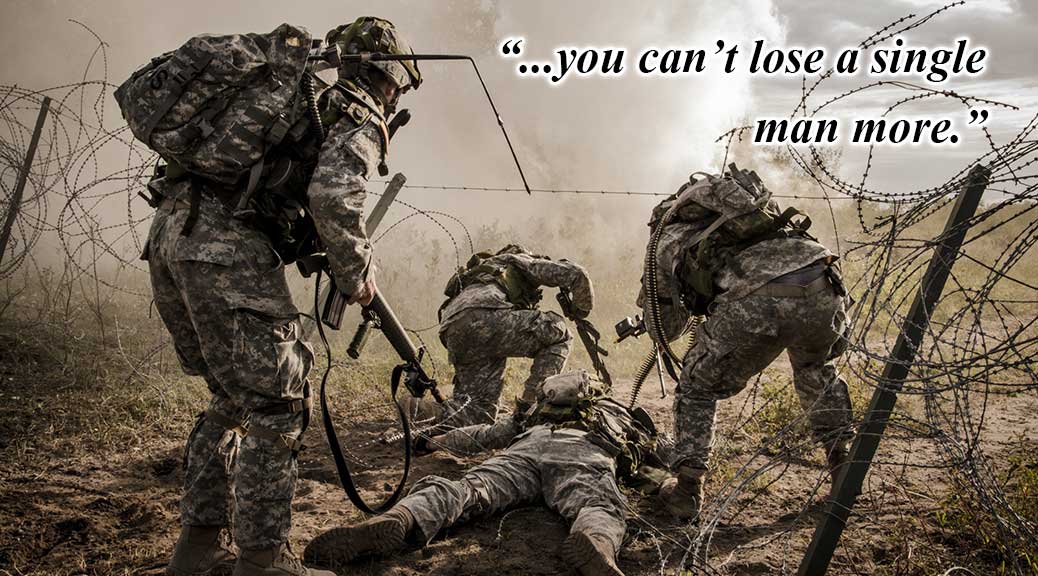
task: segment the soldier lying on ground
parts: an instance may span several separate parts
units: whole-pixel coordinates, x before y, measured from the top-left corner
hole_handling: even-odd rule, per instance
[[[424,402],[417,406],[409,400],[408,411],[418,420],[442,420],[444,424],[455,427],[493,422],[496,417],[508,357],[534,358],[529,375],[524,384],[523,401],[530,403],[535,400],[537,391],[546,378],[560,373],[566,363],[572,338],[562,316],[552,311],[542,312],[537,308],[542,296],[541,286],[556,287],[569,292],[577,315],[586,316],[593,308],[592,283],[583,267],[564,260],[555,261],[528,253],[518,245],[509,245],[494,254],[480,253],[473,256],[465,267],[452,276],[445,290],[448,298],[440,308],[440,337],[455,368],[452,397],[442,406]]]
[[[666,476],[662,443],[648,414],[641,409],[629,410],[600,392],[601,385],[581,370],[547,378],[536,403],[523,413],[488,424],[458,428],[428,440],[429,445],[464,454],[507,447],[503,452],[468,470],[458,482],[432,475],[419,480],[405,498],[387,513],[352,526],[333,529],[315,538],[307,547],[304,556],[309,562],[336,567],[364,555],[389,553],[404,547],[409,539],[423,545],[446,528],[474,518],[541,501],[573,524],[563,546],[563,558],[583,575],[623,575],[614,561],[625,531],[626,502],[616,480],[651,494]]]
[[[676,474],[660,491],[665,503],[679,519],[697,517],[702,505],[704,475],[709,464],[717,401],[738,394],[750,378],[762,371],[785,349],[793,367],[793,383],[817,440],[824,445],[832,477],[847,460],[851,406],[847,386],[835,370],[834,361],[845,349],[849,324],[845,308],[845,291],[832,253],[806,232],[809,217],[794,223],[795,209],[780,210],[755,173],[749,174],[735,169],[723,177],[708,174],[690,181],[654,210],[650,226],[661,235],[656,253],[658,320],[667,340],[677,337],[691,314],[708,316],[691,350],[685,355],[674,405],[675,447],[672,469]],[[638,299],[645,309],[647,327],[655,320],[649,287]],[[646,267],[645,280],[654,273]]]

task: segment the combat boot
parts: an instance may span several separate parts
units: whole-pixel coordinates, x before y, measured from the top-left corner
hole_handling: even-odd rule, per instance
[[[338,567],[350,562],[359,557],[374,554],[384,554],[404,547],[407,535],[411,532],[415,524],[414,516],[403,507],[397,506],[385,513],[355,525],[332,529],[318,536],[309,543],[304,552],[304,559],[308,562],[324,566]]]
[[[222,527],[183,526],[171,559],[166,571],[166,576],[204,576],[209,574],[219,567],[224,573],[231,569],[235,560],[235,555],[220,538]]]
[[[615,563],[616,550],[613,544],[600,535],[581,532],[573,532],[565,540],[562,547],[562,555],[567,564],[583,576],[623,576],[622,572]]]
[[[702,507],[704,495],[703,480],[706,470],[687,466],[680,466],[676,477],[671,477],[664,481],[660,488],[660,497],[668,510],[676,519],[683,521],[689,521],[698,517]]]
[[[285,543],[276,548],[265,550],[242,550],[234,569],[233,576],[336,576],[334,572],[307,568]]]
[[[400,405],[409,421],[420,426],[430,426],[436,424],[442,419],[443,413],[443,409],[441,404],[433,400],[426,398],[416,398],[410,394],[406,394],[399,400]]]

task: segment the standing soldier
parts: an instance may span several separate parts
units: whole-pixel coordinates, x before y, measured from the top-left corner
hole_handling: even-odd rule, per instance
[[[508,245],[495,254],[483,253],[474,255],[463,269],[451,277],[445,290],[446,300],[440,310],[440,338],[455,369],[452,397],[440,407],[444,425],[457,426],[492,422],[496,417],[508,357],[533,357],[533,363],[522,394],[522,402],[533,403],[541,384],[546,378],[560,373],[566,363],[572,339],[563,317],[552,311],[544,312],[536,308],[542,297],[541,286],[556,287],[569,293],[576,317],[586,317],[593,308],[593,291],[591,282],[584,268],[565,260],[553,261],[546,257],[532,255],[517,245]]]
[[[742,391],[749,379],[765,369],[783,350],[787,351],[794,371],[794,385],[817,440],[824,445],[832,477],[847,460],[851,406],[846,383],[837,374],[833,360],[844,351],[849,324],[845,311],[845,290],[835,265],[836,257],[806,232],[810,219],[793,220],[799,214],[794,208],[781,211],[755,173],[745,173],[732,165],[724,178],[709,174],[697,180],[695,175],[680,190],[657,207],[650,223],[653,233],[648,250],[641,300],[650,334],[658,343],[675,339],[691,314],[708,316],[684,359],[675,400],[675,453],[671,468],[677,477],[669,479],[660,492],[666,505],[679,519],[694,519],[702,509],[703,479],[709,464],[717,401]]]
[[[353,303],[369,303],[375,291],[372,250],[362,225],[366,182],[385,159],[389,137],[386,120],[401,94],[421,84],[415,61],[337,62],[338,53],[376,52],[407,55],[412,53],[388,20],[366,17],[328,32],[326,49],[315,57],[306,31],[284,24],[269,35],[199,36],[176,52],[155,59],[115,94],[135,134],[159,152],[169,165],[149,184],[156,209],[144,257],[148,260],[156,307],[169,331],[185,373],[203,376],[213,397],[187,439],[185,491],[181,501],[182,530],[166,573],[178,576],[199,576],[234,558],[220,536],[234,518],[233,537],[239,550],[234,575],[331,575],[324,571],[308,570],[288,547],[291,506],[297,474],[297,457],[311,409],[307,377],[314,360],[312,348],[305,341],[284,274],[284,265],[319,248],[326,250],[334,278]],[[316,58],[338,68],[338,81],[316,98]],[[219,176],[229,165],[252,167],[230,179]],[[178,153],[169,139],[197,144]]]

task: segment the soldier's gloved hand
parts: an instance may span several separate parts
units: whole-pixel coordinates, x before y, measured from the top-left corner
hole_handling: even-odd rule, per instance
[[[348,300],[348,304],[354,304],[358,303],[364,306],[369,305],[372,301],[377,290],[374,274],[373,273],[351,293]]]

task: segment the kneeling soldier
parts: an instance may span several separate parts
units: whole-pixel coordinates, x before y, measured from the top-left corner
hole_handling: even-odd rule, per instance
[[[445,425],[454,427],[493,422],[496,417],[508,357],[530,357],[534,360],[522,394],[523,402],[532,403],[543,380],[561,372],[567,360],[572,338],[562,316],[552,311],[545,312],[538,309],[543,286],[556,287],[569,293],[576,316],[585,318],[593,306],[592,283],[583,267],[564,260],[554,261],[542,256],[533,255],[516,245],[509,245],[494,254],[480,253],[473,256],[465,267],[452,276],[445,290],[446,300],[440,310],[440,337],[455,368],[452,397],[443,405],[435,408],[443,412],[437,416]],[[411,409],[420,420],[431,404]]]

